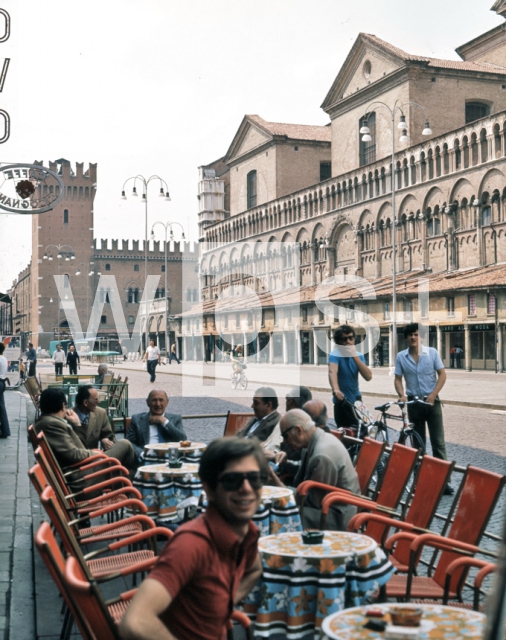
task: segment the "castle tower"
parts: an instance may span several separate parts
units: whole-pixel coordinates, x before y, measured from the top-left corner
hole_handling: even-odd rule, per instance
[[[50,211],[39,215],[34,215],[32,219],[32,266],[31,285],[32,289],[31,326],[32,335],[35,341],[40,332],[53,334],[58,326],[65,322],[65,316],[62,310],[55,281],[53,275],[68,275],[67,283],[70,284],[81,322],[85,330],[89,318],[85,318],[88,295],[92,301],[98,277],[88,278],[89,266],[93,259],[93,204],[96,190],[97,172],[97,164],[90,164],[87,171],[83,172],[83,163],[76,163],[75,174],[68,160],[62,158],[49,164],[49,168],[61,176],[65,187],[65,193],[60,203]],[[44,196],[48,186],[38,188],[37,196]],[[78,270],[82,271],[80,276],[75,275]]]

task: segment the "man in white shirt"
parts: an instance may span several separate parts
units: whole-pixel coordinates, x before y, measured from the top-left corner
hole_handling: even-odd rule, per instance
[[[0,342],[0,430],[1,428],[0,438],[6,438],[11,435],[9,423],[5,405],[4,393],[6,386],[6,377],[8,365],[8,361],[3,354],[6,346]]]
[[[66,361],[66,355],[62,348],[60,344],[56,344],[56,349],[53,354],[53,361],[55,368],[55,375],[63,375],[63,365]]]
[[[150,346],[146,350],[143,360],[147,362],[147,370],[150,375],[150,382],[153,383],[155,382],[156,378],[155,372],[157,364],[161,364],[161,353],[159,348],[155,344],[154,340],[150,340]]]

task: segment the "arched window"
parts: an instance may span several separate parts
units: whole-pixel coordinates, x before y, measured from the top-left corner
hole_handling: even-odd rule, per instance
[[[64,224],[68,224],[69,220],[69,212],[66,208],[64,211],[64,213],[63,220]]]
[[[106,263],[105,265],[105,269],[106,271],[110,271],[111,270],[111,266],[110,263]]]
[[[487,205],[482,208],[482,226],[486,226],[491,224],[492,212],[491,207]]]
[[[64,274],[64,288],[67,289],[70,287],[69,280],[69,276],[68,274]]]
[[[484,103],[480,102],[466,102],[465,111],[465,116],[466,124],[490,115],[490,106]]]
[[[247,208],[249,209],[255,207],[257,204],[257,171],[252,169],[247,175]]]

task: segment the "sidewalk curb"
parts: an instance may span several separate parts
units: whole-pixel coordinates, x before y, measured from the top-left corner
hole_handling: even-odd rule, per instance
[[[441,405],[448,405],[491,410],[499,410],[506,411],[506,404],[479,403],[454,400],[443,400]],[[383,398],[390,399],[398,399],[397,394],[389,393],[366,392],[362,391],[362,396]],[[217,378],[221,380],[227,380],[228,376],[201,376],[190,374],[186,374],[188,377],[212,380]],[[167,371],[157,368],[156,375],[180,376],[183,374],[177,371],[173,372]],[[306,388],[316,392],[331,393],[328,387],[309,386]],[[117,371],[129,371],[140,372],[145,370],[132,367],[121,366]],[[249,378],[249,383],[261,384],[265,383],[262,381]],[[292,385],[285,385],[282,383],[277,383],[277,386],[291,388]]]

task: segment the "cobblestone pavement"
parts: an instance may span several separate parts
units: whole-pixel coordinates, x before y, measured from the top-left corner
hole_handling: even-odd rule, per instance
[[[33,459],[29,451],[25,434],[26,423],[31,420],[25,409],[26,398],[17,392],[7,392],[8,408],[13,436],[7,440],[0,440],[0,480],[3,490],[0,494],[0,591],[4,596],[4,605],[0,604],[0,636],[4,640],[56,640],[59,635],[61,620],[59,613],[61,601],[38,556],[32,554],[31,542],[33,534],[43,516],[35,493],[29,489],[26,472]],[[472,464],[504,474],[506,470],[506,416],[497,402],[495,409],[462,406],[461,392],[456,384],[457,376],[464,376],[469,395],[490,401],[499,394],[490,387],[505,378],[485,373],[456,373],[447,383],[447,403],[444,409],[448,456],[462,466]],[[147,373],[128,362],[129,368],[117,365],[112,369],[129,378],[129,414],[146,410],[145,398],[151,388],[165,389],[171,398],[169,410],[186,415],[206,413],[225,413],[229,410],[248,411],[254,391],[262,382],[252,382],[247,391],[235,395],[230,387],[229,368],[219,371],[223,379],[210,398],[206,396],[206,384],[197,397],[189,397],[180,375],[171,374],[167,365],[159,370],[156,383],[150,385]],[[184,425],[189,438],[208,442],[223,433],[224,418],[185,420]],[[313,396],[323,400],[332,409],[326,382],[322,376],[324,367],[320,367],[317,373],[304,369],[302,382],[317,389],[321,381],[321,391],[315,390]],[[284,411],[284,397],[290,386],[289,377],[281,376],[281,368],[273,367],[265,383],[274,384],[280,398],[280,408]],[[364,401],[371,408],[389,398],[390,392],[387,383],[392,383],[387,372],[381,372],[384,380],[371,391],[375,396],[366,395]],[[500,535],[504,520],[504,495],[486,528],[493,534]],[[440,513],[447,513],[452,502],[451,497],[444,497],[439,508]],[[497,542],[484,538],[482,548],[494,549]],[[53,367],[41,363],[39,371],[50,371]],[[456,486],[461,476],[455,472],[452,483]],[[83,365],[83,374],[97,368]],[[442,523],[435,521],[433,526],[437,531]],[[391,436],[396,439],[395,431],[391,431]],[[385,396],[380,394],[384,386]]]

